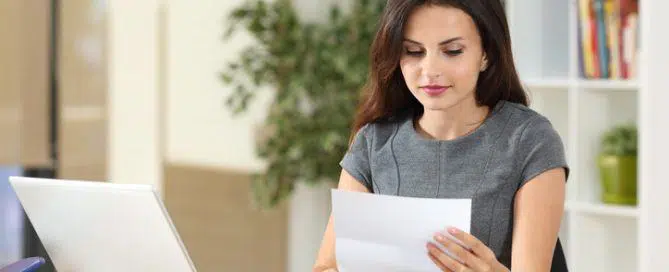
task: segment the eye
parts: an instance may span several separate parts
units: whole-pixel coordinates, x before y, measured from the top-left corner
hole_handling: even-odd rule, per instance
[[[405,49],[405,53],[410,56],[419,56],[423,55],[423,51],[422,50],[412,49],[407,49],[409,48]]]
[[[458,49],[456,50],[448,50],[444,51],[444,53],[450,56],[455,56],[459,55],[463,53],[463,49]]]

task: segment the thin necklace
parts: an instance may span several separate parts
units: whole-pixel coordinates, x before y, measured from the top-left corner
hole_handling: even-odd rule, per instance
[[[457,136],[456,138],[466,136],[472,133],[482,125],[490,116],[492,112],[493,111],[488,108],[486,114],[483,119],[470,123],[466,123],[465,126],[472,126],[476,125],[476,126],[468,130],[465,134]],[[414,118],[414,127],[417,127],[420,133],[424,136],[429,137],[433,139],[437,139],[434,137],[429,135],[420,125],[419,121],[422,116],[417,116],[417,118]]]

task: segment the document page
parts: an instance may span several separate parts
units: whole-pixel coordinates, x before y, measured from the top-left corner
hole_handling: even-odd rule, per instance
[[[402,197],[343,191],[332,189],[332,203],[336,241],[336,257],[340,272],[377,271],[441,271],[430,259],[426,247],[427,242],[434,241],[433,236],[435,232],[445,232],[447,227],[452,226],[469,233],[471,217],[471,199],[438,199]]]

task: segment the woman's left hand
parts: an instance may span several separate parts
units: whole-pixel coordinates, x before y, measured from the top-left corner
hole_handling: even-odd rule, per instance
[[[448,231],[452,236],[462,242],[462,245],[440,233],[435,234],[435,240],[457,259],[452,258],[433,243],[427,243],[428,254],[434,263],[443,271],[449,271],[460,272],[464,271],[473,272],[508,272],[509,270],[497,260],[493,252],[486,245],[470,234],[455,228],[449,228]]]

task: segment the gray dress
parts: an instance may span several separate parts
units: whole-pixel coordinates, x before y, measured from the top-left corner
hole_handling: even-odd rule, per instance
[[[568,176],[569,170],[566,162],[564,147],[559,135],[545,117],[522,105],[501,100],[493,109],[490,115],[479,128],[468,135],[451,140],[434,140],[423,137],[415,130],[412,113],[400,114],[390,119],[365,125],[356,135],[350,148],[340,163],[343,168],[372,192],[378,194],[428,198],[472,198],[472,208],[470,232],[493,250],[500,262],[510,268],[511,264],[514,196],[522,186],[544,171],[555,168],[564,168]],[[559,240],[553,260],[553,271],[567,271]]]

